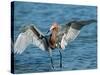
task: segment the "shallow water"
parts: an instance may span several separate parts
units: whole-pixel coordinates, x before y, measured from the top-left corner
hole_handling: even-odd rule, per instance
[[[14,19],[14,39],[15,41],[17,37],[20,32],[21,28],[22,27],[31,24],[35,24],[45,35],[45,33],[49,28],[51,24],[55,21],[59,23],[59,24],[66,23],[72,20],[81,20],[92,19],[96,19],[97,17],[96,7],[94,6],[87,6],[69,5],[49,4],[32,3],[16,2],[15,2]],[[80,34],[77,39],[68,45],[64,51],[62,52],[63,54],[63,67],[64,68],[60,69],[59,62],[59,53],[57,49],[56,48],[53,52],[53,61],[55,69],[55,71],[66,70],[64,71],[71,70],[78,70],[89,69],[93,69],[97,68],[97,27],[96,23],[94,23],[87,26],[82,29]],[[52,71],[51,67],[50,66],[50,59],[47,53],[47,52],[42,51],[38,48],[32,45],[31,45],[26,48],[26,49],[21,55],[17,54],[14,55],[15,61],[14,67],[15,65],[15,73],[20,73],[43,72],[47,72]]]

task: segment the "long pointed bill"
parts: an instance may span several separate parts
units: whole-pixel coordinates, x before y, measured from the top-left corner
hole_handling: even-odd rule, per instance
[[[45,33],[47,34],[51,31],[49,30]]]
[[[49,29],[46,33],[46,35],[50,35],[51,33],[51,31]]]
[[[60,68],[62,68],[62,54],[61,50],[59,50],[60,56]]]

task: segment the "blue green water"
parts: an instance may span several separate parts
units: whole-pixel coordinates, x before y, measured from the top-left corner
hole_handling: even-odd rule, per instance
[[[26,26],[30,24],[34,24],[44,33],[49,29],[52,23],[56,21],[57,22],[60,24],[68,22],[72,20],[79,20],[96,19],[97,17],[97,10],[96,6],[87,6],[71,5],[55,4],[35,3],[19,2],[15,2],[14,5],[14,39],[15,41],[20,32],[21,27]],[[63,67],[64,68],[60,69],[59,64],[59,53],[57,49],[56,48],[53,52],[53,60],[55,68],[55,71],[59,71],[62,70],[66,71],[71,70],[77,70],[92,69],[96,69],[97,67],[97,25],[98,24],[94,23],[87,26],[82,29],[80,34],[77,39],[68,45],[64,51],[63,52]],[[15,54],[14,57],[15,65],[14,63],[15,69],[14,67],[15,73],[25,73],[42,72],[47,72],[52,71],[51,67],[50,66],[50,61],[49,57],[47,53],[32,45],[29,45],[24,52],[20,55]]]

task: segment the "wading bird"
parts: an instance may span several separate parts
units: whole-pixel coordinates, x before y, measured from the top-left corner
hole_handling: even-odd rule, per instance
[[[62,50],[66,49],[65,48],[65,46],[66,46],[77,37],[80,32],[81,28],[92,23],[98,22],[96,20],[92,19],[90,20],[84,20],[76,21],[72,21],[64,25],[60,25],[56,23],[56,22],[52,24],[48,32],[52,32],[48,35],[43,34],[35,25],[32,25],[34,24],[24,27],[22,31],[19,35],[14,45],[14,53],[21,54],[25,49],[26,51],[26,47],[31,44],[32,44],[40,48],[41,50],[49,52],[51,63],[53,70],[54,68],[54,67],[52,59],[52,50],[55,50],[53,49],[58,48],[60,55],[60,66],[62,69]]]

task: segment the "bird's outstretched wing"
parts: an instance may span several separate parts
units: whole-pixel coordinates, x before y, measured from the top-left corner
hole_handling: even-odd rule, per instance
[[[45,50],[47,48],[46,39],[45,37],[44,39],[44,34],[39,31],[35,26],[27,26],[29,27],[25,27],[23,31],[23,32],[20,33],[14,45],[14,53],[19,53],[20,54],[26,49],[28,45],[32,44],[38,47],[42,50]]]
[[[97,22],[97,20],[91,19],[92,20],[88,20],[74,21],[70,22],[65,25],[61,27],[60,28],[58,36],[58,41],[60,41],[60,47],[63,49],[65,49],[65,46],[67,46],[69,42],[73,41],[79,34],[80,32],[80,30],[83,26],[88,25],[92,23]],[[59,39],[59,37],[60,37],[60,38]]]
[[[61,48],[64,49],[65,49],[65,46],[67,46],[69,42],[70,43],[72,41],[79,35],[80,31],[78,30],[76,30],[71,27],[70,27],[67,33],[64,33],[63,37],[62,35],[61,44]]]

